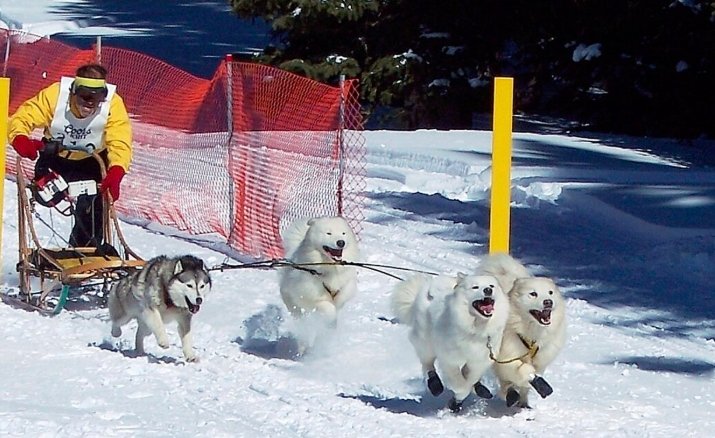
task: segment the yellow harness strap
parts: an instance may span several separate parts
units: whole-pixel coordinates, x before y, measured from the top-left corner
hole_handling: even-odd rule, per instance
[[[518,334],[519,338],[523,344],[528,350],[528,356],[533,359],[537,353],[539,349],[539,347],[536,343],[536,341],[529,341],[520,334]]]

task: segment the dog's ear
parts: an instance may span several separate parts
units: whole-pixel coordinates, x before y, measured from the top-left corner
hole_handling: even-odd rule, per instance
[[[310,226],[312,226],[315,222],[318,219],[316,218],[311,218],[307,221],[307,225]]]
[[[456,289],[468,274],[466,274],[462,272],[458,272],[456,276],[457,277],[457,281],[454,285],[453,289]]]
[[[515,293],[522,288],[524,283],[526,279],[524,278],[519,278],[515,279],[511,288],[508,292],[510,294]]]
[[[182,272],[183,268],[182,264],[180,259],[178,260],[177,260],[174,271],[174,275],[177,275]]]

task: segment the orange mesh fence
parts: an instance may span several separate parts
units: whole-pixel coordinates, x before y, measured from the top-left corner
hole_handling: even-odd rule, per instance
[[[360,194],[364,187],[364,141],[356,81],[346,81],[339,87],[333,87],[267,66],[232,61],[228,56],[210,80],[195,77],[169,64],[143,54],[122,49],[102,47],[101,63],[109,69],[108,81],[117,85],[117,91],[123,98],[132,119],[134,150],[132,166],[122,185],[122,197],[117,203],[117,210],[129,221],[170,227],[187,234],[225,243],[235,250],[256,257],[281,257],[280,231],[297,218],[325,215],[342,215],[359,233],[362,216]],[[72,76],[77,66],[97,60],[95,50],[81,50],[56,41],[3,30],[0,40],[10,50],[2,70],[11,80],[10,113],[25,100],[63,76]],[[16,173],[14,151],[8,146],[7,173]],[[25,172],[31,176],[32,163],[24,159]]]

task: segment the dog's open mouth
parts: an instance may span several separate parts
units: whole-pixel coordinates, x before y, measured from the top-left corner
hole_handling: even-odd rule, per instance
[[[472,302],[472,306],[482,315],[487,318],[491,317],[494,311],[494,307],[495,301],[493,298],[486,297],[480,300],[476,300]]]
[[[543,325],[550,325],[551,319],[552,308],[547,307],[542,310],[538,310],[534,309],[530,310],[530,314],[540,323]]]
[[[198,312],[200,309],[200,305],[198,304],[194,304],[189,301],[188,297],[185,297],[185,300],[190,313],[194,314]]]
[[[330,256],[333,260],[337,262],[342,261],[342,257],[343,249],[341,248],[336,248],[338,249],[327,247],[329,246],[323,246],[323,250],[330,255]]]

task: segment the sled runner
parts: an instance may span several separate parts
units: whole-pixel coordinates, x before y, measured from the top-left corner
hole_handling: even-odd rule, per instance
[[[72,222],[75,200],[80,196],[101,196],[95,181],[80,181],[68,183],[59,175],[51,171],[46,175],[27,180],[18,157],[17,171],[19,259],[17,266],[19,277],[19,293],[14,295],[2,294],[4,301],[47,314],[58,314],[71,299],[70,294],[86,295],[90,291],[95,292],[94,305],[103,305],[112,282],[133,270],[143,266],[144,262],[127,244],[121,231],[115,211],[108,192],[103,203],[103,242],[95,247],[73,247],[55,228],[56,222]],[[42,243],[35,227],[36,221],[48,227],[53,235],[49,240],[56,246]],[[63,221],[47,220],[42,217],[40,209],[48,208],[51,215],[59,215],[68,218]],[[102,175],[106,173],[104,161],[95,153]],[[79,299],[86,303],[93,300],[85,295]],[[40,153],[56,153],[55,150]]]

